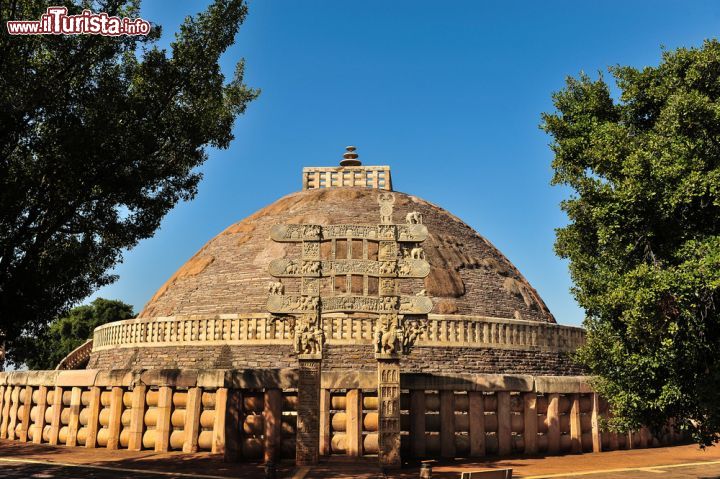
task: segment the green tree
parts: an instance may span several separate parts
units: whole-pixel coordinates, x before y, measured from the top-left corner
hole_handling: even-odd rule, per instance
[[[587,343],[578,356],[597,377],[596,386],[608,398],[617,417],[612,421],[614,428],[629,429],[644,424],[659,430],[671,417],[699,443],[707,445],[720,440],[720,186],[720,42],[711,39],[698,48],[664,51],[660,65],[639,70],[628,66],[609,68],[620,93],[616,101],[601,74],[596,81],[585,75],[568,79],[565,88],[553,95],[556,112],[544,114],[542,128],[552,136],[554,184],[567,185],[574,192],[562,204],[570,223],[557,231],[556,253],[569,259],[575,297],[586,312]]]
[[[219,57],[231,44],[248,11],[243,0],[215,0],[204,12],[185,20],[168,53],[155,45],[161,29],[156,25],[147,36],[50,35],[10,36],[6,30],[6,20],[37,20],[49,5],[64,5],[72,15],[85,8],[118,16],[139,17],[139,0],[78,0],[72,1],[0,0],[0,167],[0,331],[7,337],[8,359],[13,360],[16,339],[22,335],[38,336],[49,322],[98,288],[116,280],[108,271],[122,259],[122,252],[153,235],[163,217],[178,201],[193,199],[201,176],[197,169],[207,158],[206,147],[227,148],[231,141],[234,120],[258,94],[243,83],[243,62],[237,64],[233,77],[226,81],[218,63]]]
[[[23,346],[16,351],[14,358],[15,364],[24,364],[31,369],[54,369],[64,357],[91,338],[95,328],[109,322],[129,319],[135,317],[132,306],[116,300],[97,298],[89,305],[84,305],[73,308],[67,314],[51,322],[48,327],[41,335],[32,337],[24,336],[18,340],[18,344]]]

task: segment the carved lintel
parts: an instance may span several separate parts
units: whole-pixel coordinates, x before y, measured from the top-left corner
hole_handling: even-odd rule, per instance
[[[399,261],[393,260],[385,260],[379,261],[355,259],[344,259],[320,261],[301,261],[282,258],[271,261],[268,268],[270,275],[277,277],[328,277],[338,275],[359,275],[379,277],[424,278],[430,273],[430,265],[423,259],[413,259],[407,258]]]
[[[299,277],[303,276],[320,277],[322,272],[322,261],[306,260],[294,260],[282,258],[283,259],[276,259],[271,261],[268,267],[268,270],[271,275],[277,277]]]
[[[381,261],[377,263],[379,266],[378,272],[379,276],[388,277],[396,277],[398,273],[398,261]]]
[[[322,312],[353,312],[386,313],[397,312],[401,314],[412,314],[417,315],[428,314],[432,309],[433,305],[431,299],[425,296],[388,296],[382,297],[360,296],[344,296],[323,297],[322,306]],[[272,295],[268,297],[267,307],[269,312],[277,314],[290,314],[305,313],[313,311],[318,307],[318,297],[289,295]]]
[[[432,300],[426,296],[400,296],[400,301],[399,312],[402,314],[417,314],[421,315],[430,313],[433,307]]]
[[[427,226],[420,224],[390,224],[368,225],[354,225],[350,224],[334,225],[278,224],[271,227],[271,239],[278,242],[316,242],[337,239],[362,239],[373,241],[421,242],[427,238],[428,234]]]
[[[373,225],[362,225],[340,224],[338,225],[324,225],[322,235],[323,240],[342,239],[364,239],[372,241],[377,241],[378,237],[377,227]]]
[[[272,295],[268,297],[267,308],[269,312],[279,314],[285,314],[308,313],[318,311],[319,305],[319,298],[315,296],[278,295]]]
[[[312,241],[320,241],[322,234],[322,228],[320,225],[308,224],[289,224],[285,225],[274,225],[271,229],[271,237],[274,241],[283,242]]]
[[[415,278],[424,278],[428,276],[430,272],[430,264],[423,259],[405,259],[398,262],[398,277]]]

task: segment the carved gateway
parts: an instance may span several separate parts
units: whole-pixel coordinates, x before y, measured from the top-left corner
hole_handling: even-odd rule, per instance
[[[406,224],[393,224],[394,195],[389,192],[379,192],[380,225],[334,225],[300,224],[274,225],[270,237],[277,242],[301,242],[301,257],[275,259],[269,265],[269,274],[281,280],[270,283],[267,309],[279,319],[286,318],[292,323],[294,349],[298,356],[301,377],[308,376],[299,386],[298,430],[300,439],[296,451],[296,461],[300,464],[316,463],[317,457],[316,446],[318,442],[315,420],[318,406],[309,400],[319,388],[319,374],[307,375],[308,367],[319,372],[325,338],[322,313],[363,313],[377,315],[372,338],[375,355],[378,362],[379,436],[379,462],[386,467],[400,467],[400,356],[408,353],[418,338],[426,329],[426,316],[434,306],[423,290],[414,295],[400,295],[398,282],[405,278],[425,278],[431,270],[420,243],[427,238],[428,232],[418,212],[406,214]],[[287,292],[281,278],[300,278],[300,291]],[[353,241],[362,241],[362,260],[352,256]],[[362,295],[354,290],[352,278],[360,276],[363,280]],[[346,241],[345,258],[336,257],[338,241]],[[377,258],[370,258],[368,242],[377,243]],[[320,287],[323,280],[331,285],[329,294],[320,295],[328,289]],[[369,277],[378,284],[371,295],[369,286]],[[332,242],[331,248],[321,248],[321,242]],[[330,257],[322,258],[322,250],[329,250]],[[336,293],[336,285],[340,286],[340,294]]]
[[[432,302],[421,290],[416,296],[399,295],[398,280],[405,278],[424,278],[430,273],[430,266],[420,245],[428,236],[428,230],[422,223],[422,214],[415,212],[407,213],[405,224],[393,224],[394,195],[389,192],[379,192],[378,197],[381,223],[376,225],[354,225],[284,224],[272,226],[271,237],[276,242],[295,242],[301,244],[301,258],[279,258],[270,262],[268,269],[269,273],[280,280],[269,284],[269,296],[266,308],[272,313],[282,317],[312,314],[317,314],[318,327],[322,329],[322,313],[366,313],[379,315],[375,330],[387,329],[385,318],[394,313],[398,327],[392,330],[403,330],[404,315],[427,315],[432,309]],[[336,243],[342,241],[352,242],[361,239],[363,259],[336,257]],[[335,293],[335,287],[328,288],[332,291],[321,297],[322,284],[349,284],[352,276],[362,276],[364,286],[362,294],[351,292],[349,287],[342,293]],[[282,278],[300,278],[300,291],[288,292],[282,282]],[[333,242],[329,257],[321,258],[321,242]],[[368,258],[368,242],[377,243],[377,259]],[[368,278],[377,278],[377,291],[372,294],[367,290]],[[402,347],[393,353],[400,354]]]

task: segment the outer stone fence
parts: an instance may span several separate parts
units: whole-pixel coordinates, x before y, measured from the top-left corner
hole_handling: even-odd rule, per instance
[[[152,347],[186,345],[267,345],[292,343],[292,329],[288,321],[274,321],[269,314],[220,315],[134,319],[109,323],[95,329],[92,351],[101,351],[118,347]],[[559,325],[543,322],[454,315],[438,315],[430,314],[426,330],[422,332],[417,341],[418,346],[467,347],[505,349],[527,349],[558,352],[573,352],[584,342],[584,331],[580,328]],[[372,317],[360,318],[343,314],[323,314],[323,329],[329,345],[353,345],[372,344],[374,321]]]
[[[101,370],[0,372],[0,438],[17,441],[91,448],[222,453],[229,460],[276,460],[295,457],[297,426],[297,369],[275,370]],[[607,405],[591,390],[584,377],[504,375],[466,375],[450,376],[407,374],[401,376],[402,457],[475,457],[516,454],[556,454],[646,447],[677,442],[680,436],[669,428],[656,438],[646,429],[624,435],[602,432],[599,419],[607,413]],[[377,375],[363,372],[324,372],[319,403],[320,455],[364,456],[378,453]]]

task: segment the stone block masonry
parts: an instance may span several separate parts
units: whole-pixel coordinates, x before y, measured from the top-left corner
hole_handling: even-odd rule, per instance
[[[92,353],[88,368],[106,369],[117,367],[129,368],[256,369],[295,368],[298,363],[290,344],[270,347],[254,346],[186,346],[164,347],[119,348]],[[583,368],[573,362],[568,353],[542,351],[483,348],[440,348],[419,346],[413,349],[410,354],[402,358],[401,365],[403,373],[439,373],[504,374],[556,375],[563,376],[584,374]],[[324,352],[324,370],[354,369],[358,370],[375,371],[377,366],[372,350],[363,345],[326,345]]]

